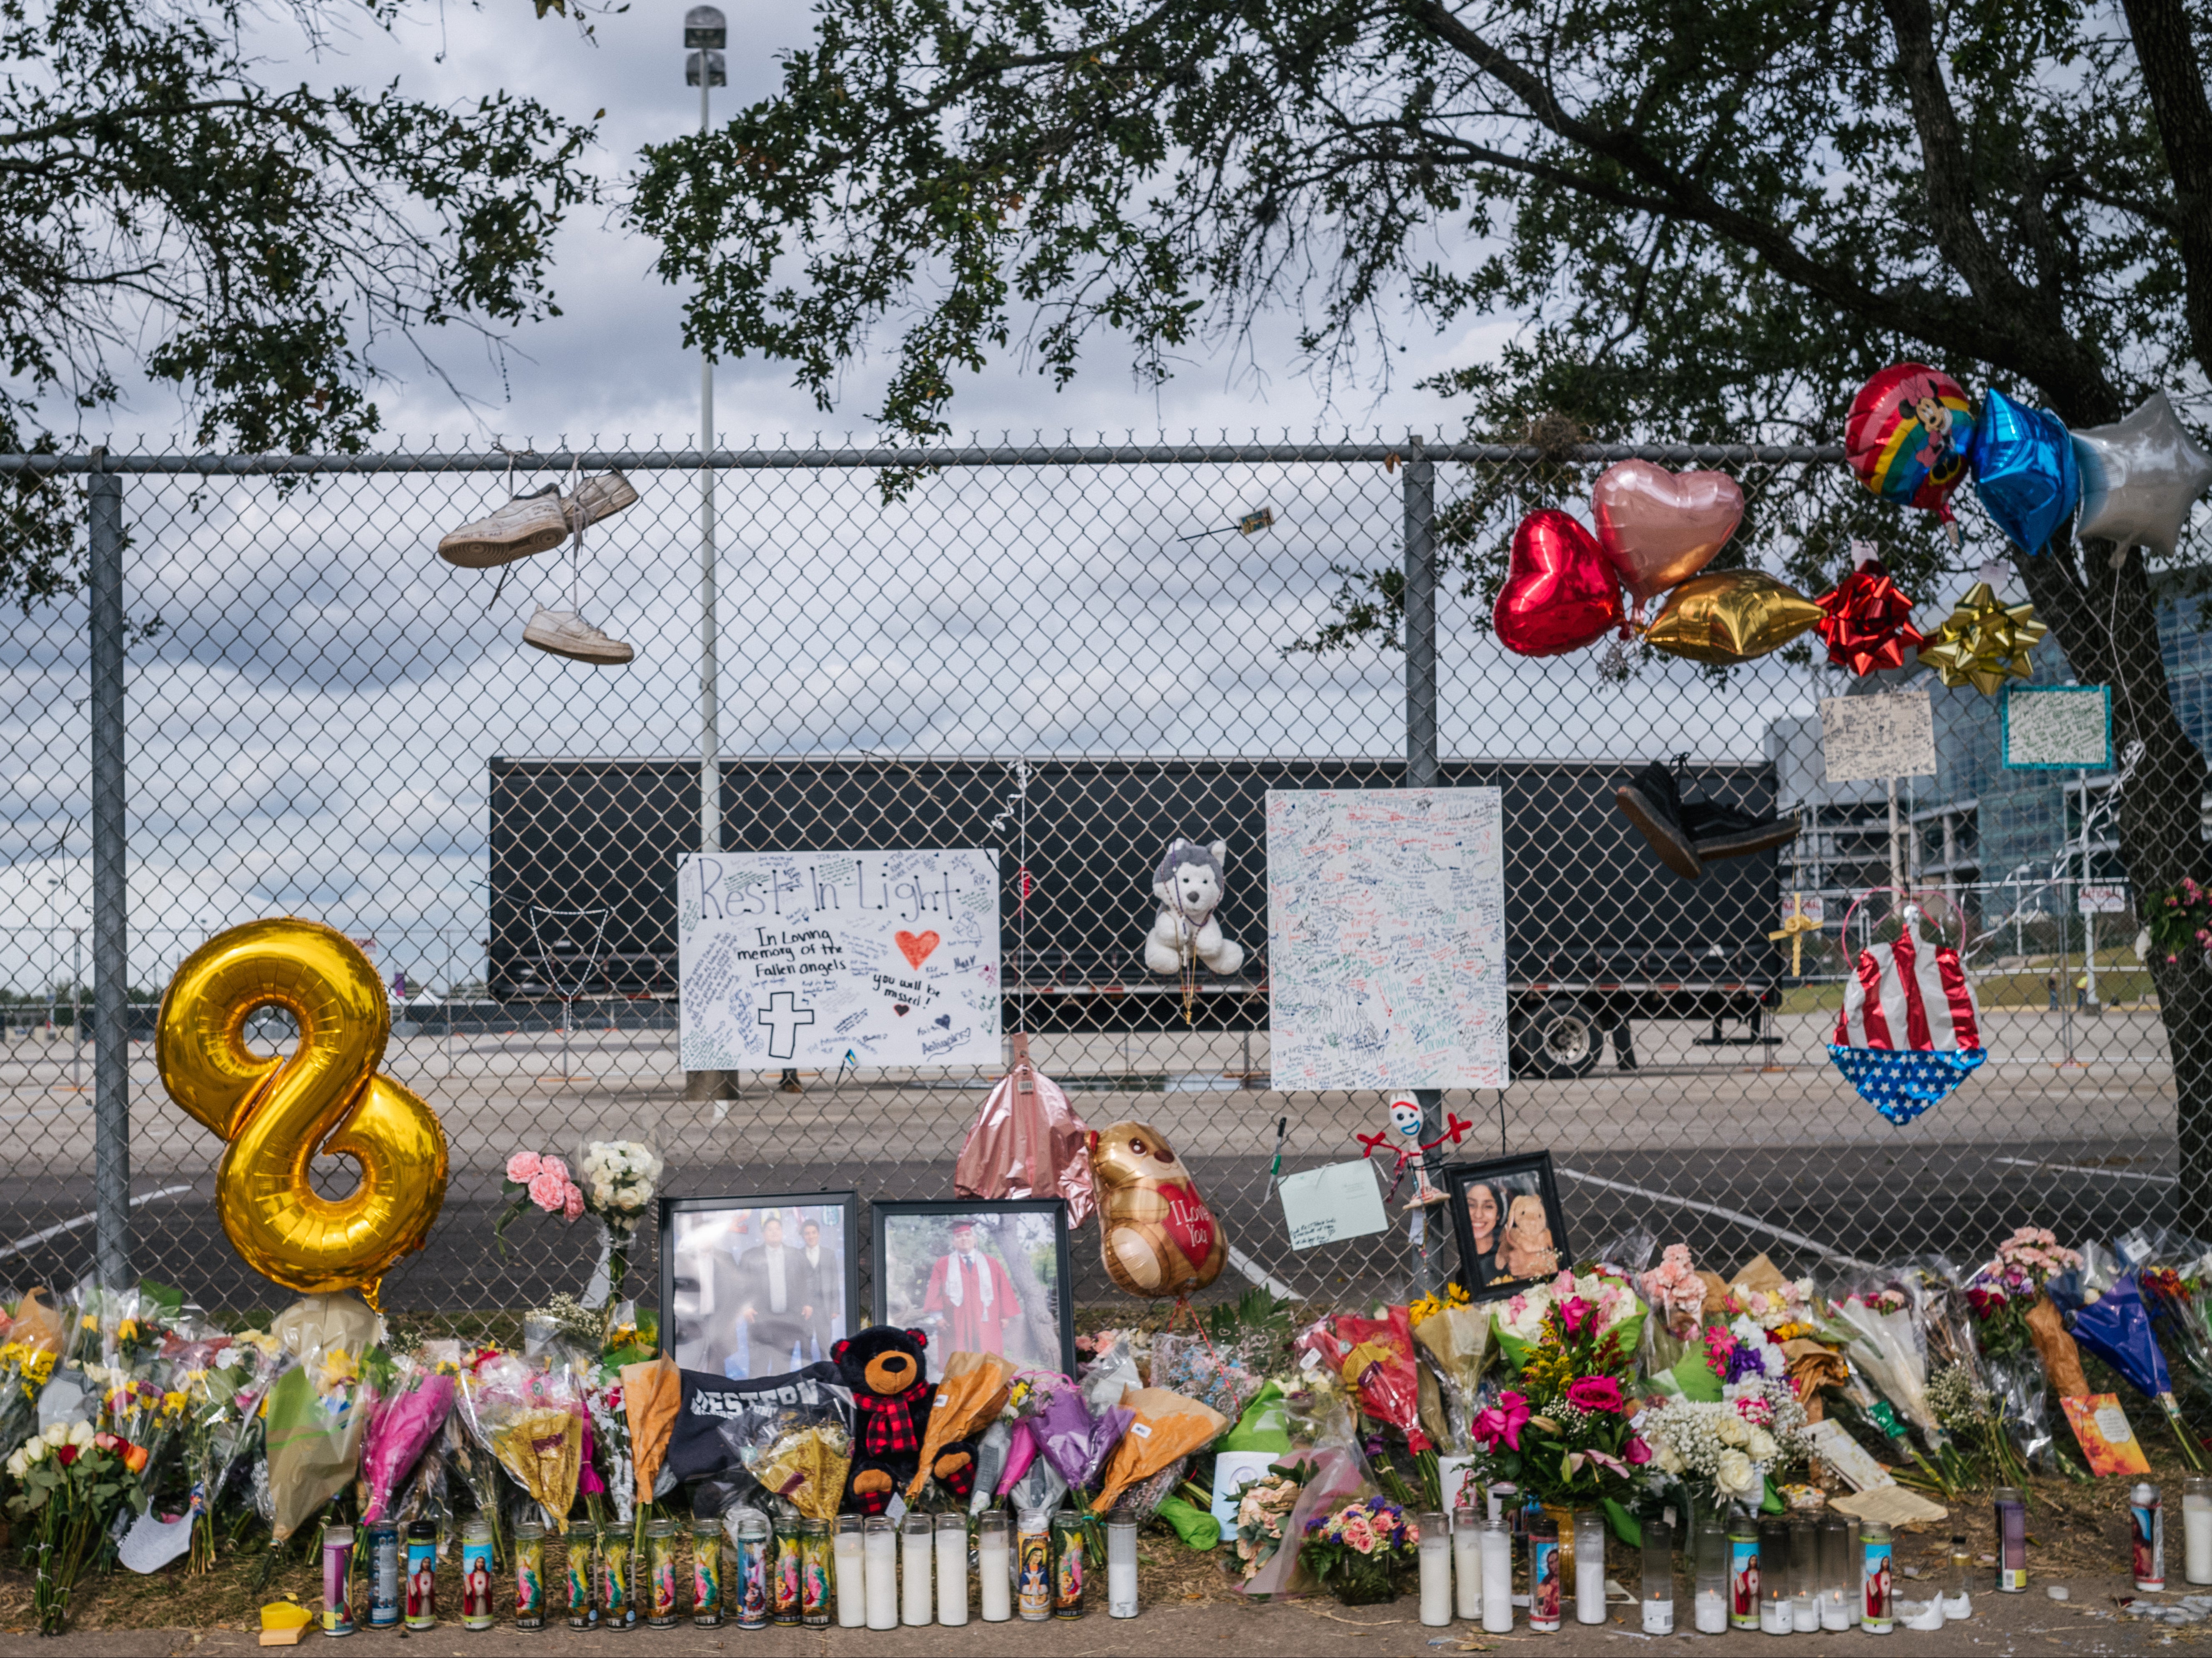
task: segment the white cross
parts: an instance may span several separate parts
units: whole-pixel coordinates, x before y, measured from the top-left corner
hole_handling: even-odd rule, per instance
[[[769,1056],[781,1060],[794,1057],[798,1028],[815,1023],[815,1015],[811,1008],[796,1009],[794,992],[779,990],[771,994],[769,1007],[757,1014],[757,1023],[770,1029]]]

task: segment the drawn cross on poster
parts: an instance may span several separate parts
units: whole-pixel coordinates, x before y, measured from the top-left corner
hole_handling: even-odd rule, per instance
[[[770,995],[769,1007],[757,1014],[757,1023],[770,1029],[769,1052],[772,1058],[788,1059],[794,1056],[798,1029],[815,1023],[815,1014],[811,1008],[795,1008],[795,992],[776,991]]]

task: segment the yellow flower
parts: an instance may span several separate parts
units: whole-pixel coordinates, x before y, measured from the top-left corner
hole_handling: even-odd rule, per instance
[[[97,1328],[97,1321],[94,1315],[88,1314],[82,1317],[80,1327],[88,1330],[93,1330]]]
[[[182,1413],[186,1403],[186,1396],[183,1392],[173,1391],[162,1394],[161,1407],[163,1413],[173,1416]]]
[[[138,1339],[140,1333],[138,1323],[134,1318],[125,1318],[119,1322],[117,1332],[118,1339],[124,1342],[133,1341]]]
[[[318,1381],[319,1389],[326,1394],[353,1384],[358,1380],[358,1368],[356,1356],[343,1349],[332,1349],[325,1355]]]

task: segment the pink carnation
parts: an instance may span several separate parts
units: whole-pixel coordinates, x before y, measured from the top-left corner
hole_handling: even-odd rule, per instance
[[[535,1152],[523,1151],[513,1155],[506,1164],[506,1180],[519,1185],[526,1185],[539,1173],[542,1166],[540,1156]]]
[[[550,1213],[559,1212],[562,1209],[567,1182],[560,1176],[542,1169],[527,1181],[528,1197],[541,1210]]]
[[[566,1221],[573,1222],[583,1215],[585,1206],[584,1196],[580,1187],[570,1181],[564,1187],[562,1212]]]
[[[563,1158],[549,1155],[541,1158],[539,1166],[542,1172],[547,1173],[565,1182],[571,1179],[571,1174]]]

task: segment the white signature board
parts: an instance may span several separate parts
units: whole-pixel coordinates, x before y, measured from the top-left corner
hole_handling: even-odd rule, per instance
[[[1496,787],[1456,789],[1268,791],[1267,801],[1272,1074],[1278,1090],[1502,1088],[1509,1080],[1502,801]]]
[[[685,1070],[833,1069],[851,1054],[858,1066],[998,1066],[1002,1064],[998,853],[967,849],[685,854],[677,867],[681,1064]]]

